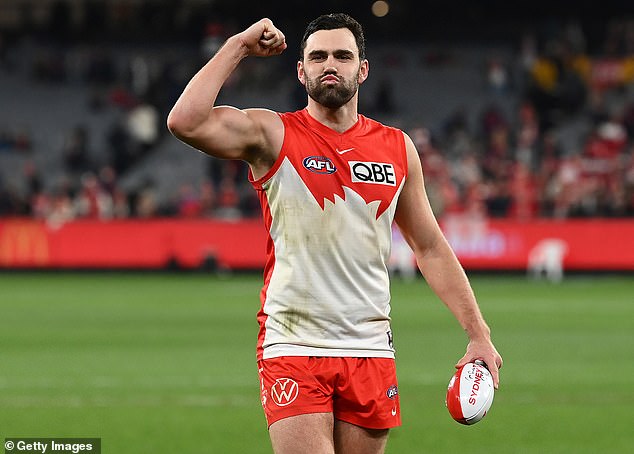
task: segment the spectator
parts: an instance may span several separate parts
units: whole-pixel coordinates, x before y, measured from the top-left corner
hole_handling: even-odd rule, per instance
[[[200,197],[200,215],[204,217],[213,217],[216,203],[216,192],[214,186],[212,182],[207,180],[201,184]]]
[[[550,195],[553,199],[553,216],[556,218],[566,218],[573,214],[583,193],[582,186],[585,186],[583,179],[583,163],[580,154],[574,154],[564,158],[561,163],[554,177],[549,191]]]
[[[199,217],[201,213],[201,205],[199,197],[196,193],[193,185],[189,183],[185,183],[179,187],[179,198],[177,204],[178,217],[191,218]]]
[[[506,67],[499,58],[491,58],[487,65],[487,72],[486,77],[489,90],[496,95],[505,95],[509,87],[509,75]]]
[[[134,213],[137,217],[145,219],[156,217],[158,215],[159,207],[153,182],[147,181],[137,196],[134,211]]]
[[[148,103],[141,103],[135,107],[128,113],[127,122],[127,127],[128,133],[131,138],[137,145],[139,151],[137,156],[142,156],[151,149],[152,149],[159,139],[159,115],[156,107]]]
[[[393,93],[393,89],[391,81],[388,79],[384,79],[380,81],[375,98],[375,104],[374,109],[377,114],[392,114],[395,110],[395,103]]]
[[[70,195],[65,190],[61,188],[53,192],[51,199],[50,208],[46,220],[49,226],[55,229],[60,227],[65,223],[74,219],[75,217],[75,213]]]
[[[511,201],[511,205],[509,208],[509,216],[519,220],[526,221],[535,217],[537,213],[537,208],[539,200],[537,198],[538,195],[536,182],[527,164],[522,162],[517,162],[514,167],[510,185]]]
[[[113,123],[107,132],[106,141],[108,145],[109,161],[116,173],[121,174],[125,172],[134,161],[134,154],[132,148],[130,136],[122,121],[119,120]]]
[[[239,204],[240,200],[238,191],[234,179],[229,175],[225,175],[221,181],[220,184],[217,196],[217,208],[215,212],[216,217],[227,219],[237,219],[241,217],[241,213],[239,209]]]
[[[99,181],[95,175],[91,173],[85,173],[81,178],[81,188],[74,201],[76,215],[80,218],[95,219],[109,219],[113,216],[112,202],[112,198],[101,186]]]
[[[539,125],[537,115],[533,106],[528,102],[523,102],[520,106],[518,113],[517,140],[517,144],[515,154],[515,159],[524,163],[533,171],[537,163],[537,149],[539,137]]]
[[[87,128],[83,125],[76,126],[69,132],[64,144],[63,151],[64,164],[68,170],[74,173],[78,173],[83,172],[89,169],[90,165],[89,138],[89,133]]]

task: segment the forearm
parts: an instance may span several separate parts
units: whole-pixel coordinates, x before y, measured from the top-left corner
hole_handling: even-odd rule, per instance
[[[247,49],[240,41],[237,36],[233,36],[226,42],[211,60],[206,63],[190,81],[172,109],[168,118],[168,128],[176,133],[194,130],[208,119],[221,88],[243,58],[248,55]]]
[[[432,289],[449,308],[469,337],[466,354],[457,362],[456,367],[460,367],[465,364],[479,359],[485,362],[492,374],[496,388],[499,383],[498,368],[502,366],[502,359],[492,342],[490,330],[481,313],[472,289],[466,275],[437,223],[426,195],[420,162],[415,148],[410,138],[405,134],[410,176],[401,193],[395,219],[408,243],[414,252],[419,269]]]
[[[490,340],[490,330],[482,315],[470,284],[464,271],[445,239],[440,237],[435,245],[416,258],[420,270],[431,288],[452,312],[471,340]]]

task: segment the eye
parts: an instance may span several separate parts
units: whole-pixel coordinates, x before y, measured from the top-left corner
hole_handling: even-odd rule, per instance
[[[350,52],[337,52],[335,55],[336,58],[340,60],[350,60],[354,59],[354,54]]]
[[[308,56],[308,60],[311,61],[322,61],[326,59],[327,57],[327,55],[325,53],[321,52],[311,52]]]

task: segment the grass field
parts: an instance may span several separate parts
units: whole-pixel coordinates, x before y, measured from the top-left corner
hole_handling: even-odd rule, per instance
[[[103,453],[270,453],[269,442],[259,401],[257,373],[254,358],[260,276],[220,278],[197,274],[0,273],[0,437],[101,437]],[[388,453],[617,453],[634,452],[634,281],[633,277],[573,277],[558,285],[530,281],[523,277],[476,276],[472,280],[482,308],[494,331],[494,340],[505,359],[500,390],[485,421],[467,428],[452,421],[444,406],[444,394],[456,360],[462,355],[466,339],[446,308],[438,302],[422,280],[411,283],[393,283],[393,320],[404,426],[392,432]]]

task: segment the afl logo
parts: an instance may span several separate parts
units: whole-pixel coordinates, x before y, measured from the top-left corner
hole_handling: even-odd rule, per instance
[[[299,387],[296,381],[289,378],[281,378],[276,380],[276,381],[271,388],[271,397],[275,404],[279,406],[286,406],[295,401],[299,393]]]
[[[303,166],[308,170],[315,173],[322,174],[332,174],[337,170],[335,166],[332,161],[328,158],[324,156],[308,156],[303,161]]]

